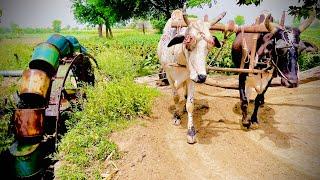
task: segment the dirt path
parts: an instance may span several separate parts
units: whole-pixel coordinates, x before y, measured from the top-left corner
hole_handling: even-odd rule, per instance
[[[177,127],[172,125],[171,119],[174,107],[172,97],[168,87],[160,87],[163,95],[157,99],[154,105],[153,112],[150,118],[141,120],[141,123],[121,132],[113,134],[112,138],[118,145],[123,154],[123,158],[118,163],[120,170],[115,179],[320,179],[320,79],[300,85],[297,89],[288,89],[281,87],[271,87],[266,94],[266,104],[259,110],[260,124],[260,129],[247,132],[241,130],[239,124],[240,118],[238,91],[202,85],[197,85],[196,90],[195,111],[194,118],[197,131],[197,143],[193,145],[186,144],[186,113],[182,118],[182,125]]]

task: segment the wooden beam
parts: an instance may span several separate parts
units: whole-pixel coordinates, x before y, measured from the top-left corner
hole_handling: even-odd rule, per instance
[[[208,71],[219,71],[228,72],[243,73],[261,73],[259,74],[266,73],[270,73],[267,71],[255,69],[249,69],[233,68],[229,68],[213,67],[208,67],[208,69],[207,67]]]

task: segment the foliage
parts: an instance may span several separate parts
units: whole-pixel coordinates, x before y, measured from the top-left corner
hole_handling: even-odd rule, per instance
[[[59,33],[60,33],[61,29],[61,23],[63,23],[59,20],[54,20],[52,23],[52,28],[54,32]]]
[[[298,17],[300,19],[301,17],[305,18],[309,17],[310,13],[314,8],[316,12],[316,16],[319,20],[320,16],[320,5],[318,0],[303,0],[303,2],[302,6],[289,6],[289,14]],[[298,2],[301,2],[301,0],[298,0]]]
[[[300,19],[296,17],[295,16],[292,23],[292,27],[294,27],[298,28],[301,23],[301,19]]]
[[[13,95],[16,91],[17,90],[17,86],[15,82],[10,83],[10,85],[3,83],[3,79],[0,75],[0,89],[1,87],[0,96],[0,154],[8,148],[12,143],[14,139],[12,126],[11,121],[11,119],[15,105]]]
[[[22,34],[22,28],[18,27],[20,26],[14,23],[11,23],[10,25],[11,33],[14,35],[18,36]]]
[[[154,28],[159,32],[157,33],[161,33],[163,32],[163,28],[164,28],[167,21],[165,17],[166,16],[161,15],[159,16],[158,17],[151,20],[151,22],[153,26],[153,28]]]
[[[320,66],[320,53],[302,53],[299,57],[298,63],[299,65],[300,71],[304,71],[312,68],[318,66]]]
[[[107,83],[108,82],[101,81],[97,83],[96,87],[91,87],[86,90],[87,100],[84,111],[75,113],[72,119],[68,123],[69,133],[64,137],[59,145],[59,151],[57,158],[63,161],[62,165],[57,170],[56,177],[60,179],[68,179],[71,175],[73,179],[92,179],[101,178],[99,174],[102,174],[104,169],[103,165],[103,161],[112,151],[117,150],[116,145],[108,140],[108,135],[115,130],[123,128],[130,122],[125,121],[134,118],[138,115],[144,115],[150,113],[150,111],[152,100],[158,93],[154,90],[134,83],[130,80],[126,79],[121,80]],[[120,156],[117,152],[113,158],[117,158]]]
[[[255,4],[257,6],[264,0],[238,0],[237,3],[239,5],[248,5]]]
[[[91,38],[80,42],[98,59],[101,69],[97,74],[98,81],[95,87],[87,87],[85,90],[86,94],[86,98],[83,111],[76,112],[72,118],[67,121],[68,132],[59,145],[59,151],[56,157],[62,162],[56,174],[57,179],[101,179],[101,175],[104,170],[103,161],[112,151],[116,152],[114,158],[119,158],[116,145],[107,139],[109,134],[114,131],[125,127],[129,122],[126,120],[134,119],[138,116],[142,116],[147,115],[151,112],[152,100],[158,95],[158,91],[133,82],[133,78],[138,74],[139,64],[142,59],[135,51],[132,55],[133,49],[128,48],[133,45],[136,52],[138,44],[135,44],[140,37],[138,36],[125,36],[131,32],[122,34],[120,39],[115,38],[106,42],[100,38]],[[136,37],[138,39],[130,39]],[[114,34],[118,37],[117,33]]]
[[[301,17],[306,18],[310,16],[310,13],[314,8],[316,12],[316,16],[319,20],[320,16],[320,5],[318,1],[318,0],[295,0],[299,3],[302,1],[303,1],[303,4],[300,6],[289,6],[289,13],[290,15],[298,17],[300,19]],[[237,4],[241,6],[242,5],[248,5],[255,4],[256,6],[260,5],[260,3],[264,0],[237,0]]]
[[[244,16],[239,15],[235,17],[234,20],[236,24],[240,26],[245,24],[245,21]]]
[[[19,43],[19,44],[15,41],[9,41],[0,43],[0,60],[1,58],[0,65],[0,69],[3,70],[9,70],[24,69],[26,68],[31,56],[34,44]]]

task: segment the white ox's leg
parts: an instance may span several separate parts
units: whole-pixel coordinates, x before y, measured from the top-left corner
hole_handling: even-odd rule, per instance
[[[172,89],[173,99],[174,100],[175,108],[173,118],[173,124],[177,126],[180,125],[181,121],[181,117],[180,113],[181,114],[179,110],[179,104],[178,106],[179,101],[179,97],[177,88],[174,85],[174,84],[173,80],[169,77],[167,77],[171,88]]]
[[[189,80],[187,82],[187,97],[186,108],[188,116],[188,120],[187,129],[188,127],[187,136],[187,142],[191,144],[195,143],[196,141],[195,142],[196,135],[196,131],[194,127],[193,121],[193,117],[194,101],[194,96],[195,86],[193,81]]]

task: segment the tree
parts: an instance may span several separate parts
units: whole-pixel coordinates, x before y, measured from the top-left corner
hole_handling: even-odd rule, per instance
[[[0,23],[1,23],[2,11],[2,9],[0,9]]]
[[[94,26],[98,25],[98,31],[99,37],[102,37],[102,25],[104,22],[104,21],[97,10],[97,9],[94,5],[89,3],[85,0],[72,0],[72,8],[74,16],[78,22],[88,24],[92,26]]]
[[[236,24],[240,26],[245,24],[245,21],[244,16],[239,15],[235,17],[234,20]]]
[[[179,9],[183,8],[183,6],[186,2],[188,7],[201,7],[201,6],[206,4],[210,6],[212,1],[210,0],[145,0],[145,3],[150,4],[149,9],[152,13],[153,14],[159,14],[159,13],[164,15],[166,19],[168,19],[172,16],[171,15],[172,10]]]
[[[90,24],[94,26],[99,25],[98,29],[99,33],[99,36],[102,36],[102,25],[104,24],[106,28],[106,37],[112,37],[112,33],[111,28],[115,23],[119,21],[128,19],[133,16],[133,13],[136,12],[135,9],[140,10],[142,13],[143,7],[136,7],[140,5],[146,5],[141,2],[144,0],[134,0],[130,1],[120,0],[72,0],[73,4],[72,7],[75,18],[80,22]]]
[[[301,17],[306,18],[310,16],[310,11],[313,11],[314,8],[316,12],[316,16],[319,20],[320,16],[320,3],[318,3],[318,0],[300,0],[296,0],[300,3],[302,1],[303,1],[303,4],[300,6],[289,6],[289,14],[297,17],[300,19]],[[237,4],[241,6],[242,5],[248,5],[255,4],[256,6],[261,4],[260,3],[264,0],[236,0],[238,1]]]
[[[59,20],[55,20],[53,21],[52,22],[52,27],[54,32],[59,33],[60,33],[61,29],[61,21]]]

